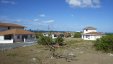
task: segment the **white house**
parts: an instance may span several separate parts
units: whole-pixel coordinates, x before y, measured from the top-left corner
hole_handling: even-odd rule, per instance
[[[32,32],[24,30],[25,27],[17,24],[7,23],[0,23],[0,43],[10,43],[23,42],[31,42],[35,41],[35,34]]]
[[[95,40],[102,37],[103,35],[103,33],[99,32],[97,32],[96,28],[92,27],[87,27],[83,29],[82,38],[82,39],[87,40]]]

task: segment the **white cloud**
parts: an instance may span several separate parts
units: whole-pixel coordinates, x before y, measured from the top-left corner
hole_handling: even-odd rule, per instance
[[[50,20],[46,20],[35,22],[31,22],[35,25],[41,25],[45,26],[54,22],[56,21],[51,19]]]
[[[52,23],[56,21],[54,20],[46,20],[48,21],[44,21],[44,23]]]
[[[54,20],[50,20],[46,21],[46,23],[52,23],[56,21]]]
[[[43,14],[38,15],[41,17],[45,17],[47,15]]]
[[[39,19],[34,19],[34,21],[39,21]]]
[[[12,4],[12,5],[16,4],[14,1],[10,0],[1,0],[0,2],[4,4]]]
[[[18,19],[14,22],[21,22],[23,20]]]
[[[67,3],[72,7],[85,7],[98,8],[100,7],[100,0],[66,0]]]

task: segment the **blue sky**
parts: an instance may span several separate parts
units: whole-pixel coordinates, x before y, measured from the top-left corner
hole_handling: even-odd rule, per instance
[[[48,30],[48,24],[51,30],[66,31],[81,31],[84,27],[91,26],[96,27],[98,31],[105,32],[113,32],[113,28],[112,30],[113,24],[113,0],[0,0],[0,21],[3,22],[7,22],[20,24],[26,26],[26,29],[41,30]]]

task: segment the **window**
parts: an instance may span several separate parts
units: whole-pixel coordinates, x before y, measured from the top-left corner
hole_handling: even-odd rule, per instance
[[[88,31],[88,29],[85,30]]]
[[[87,37],[89,40],[90,36],[91,35],[86,35],[86,39]]]
[[[57,37],[56,33],[55,35],[54,33],[54,37]]]
[[[11,40],[12,39],[12,35],[5,35],[4,38],[4,40]]]
[[[34,36],[30,35],[30,39],[31,38]]]
[[[10,28],[11,27],[8,27],[8,31]]]
[[[29,37],[26,35],[22,35],[22,39],[25,39],[23,38],[27,39]]]
[[[20,39],[20,35],[17,35],[17,39]]]

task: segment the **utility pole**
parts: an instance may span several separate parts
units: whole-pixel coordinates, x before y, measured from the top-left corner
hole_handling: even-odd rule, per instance
[[[50,30],[50,26],[48,24],[48,33]]]
[[[48,36],[51,37],[52,37],[51,34],[50,30],[50,26],[48,24]]]

